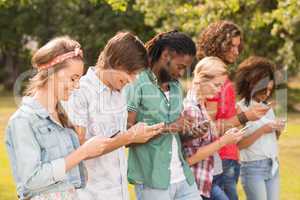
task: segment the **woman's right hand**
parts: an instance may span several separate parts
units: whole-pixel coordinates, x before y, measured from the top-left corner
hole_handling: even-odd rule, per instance
[[[276,120],[271,122],[270,122],[264,125],[263,127],[264,129],[264,133],[268,134],[269,133],[273,133],[274,131],[278,131],[280,132],[285,128],[286,122],[282,120]]]
[[[229,144],[235,144],[239,142],[242,138],[245,132],[244,130],[241,130],[237,128],[232,128],[228,130],[227,130],[224,135],[219,138],[220,144],[221,147],[225,146]]]
[[[258,120],[262,117],[268,112],[270,108],[262,105],[252,105],[249,109],[249,110],[245,112],[245,114],[248,120],[250,121],[254,121]]]
[[[128,130],[127,132],[130,134],[131,138],[131,143],[145,143],[152,138],[157,135],[163,132],[164,124],[165,123],[161,123],[149,126],[144,123],[137,123],[129,129]]]

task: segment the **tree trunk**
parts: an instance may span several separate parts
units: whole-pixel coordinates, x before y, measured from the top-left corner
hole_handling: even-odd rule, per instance
[[[15,82],[19,74],[19,69],[18,62],[19,64],[19,59],[18,57],[19,53],[18,51],[14,51],[10,50],[4,53],[4,71],[5,77],[3,81],[4,89],[8,90],[12,90]]]

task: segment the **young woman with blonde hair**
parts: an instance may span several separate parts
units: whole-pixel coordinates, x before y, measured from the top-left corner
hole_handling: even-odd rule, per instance
[[[200,128],[203,132],[203,136],[197,136],[183,137],[183,149],[189,163],[194,174],[199,191],[202,199],[227,200],[228,198],[219,186],[213,182],[213,176],[218,175],[222,173],[222,162],[218,154],[219,149],[228,144],[234,144],[240,140],[243,132],[236,129],[229,129],[224,135],[220,135],[214,123],[211,119],[206,109],[206,100],[215,96],[226,80],[227,76],[226,66],[221,59],[214,57],[206,57],[198,62],[194,71],[194,75],[192,87],[188,92],[187,96],[184,101],[184,115],[188,115],[196,118],[195,128]]]

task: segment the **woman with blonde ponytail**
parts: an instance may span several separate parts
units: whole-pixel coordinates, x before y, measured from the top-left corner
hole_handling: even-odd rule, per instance
[[[237,129],[229,129],[224,135],[220,135],[216,126],[210,117],[206,107],[207,99],[212,97],[219,91],[227,76],[226,67],[222,60],[216,57],[206,57],[198,62],[194,70],[193,87],[188,92],[187,96],[184,101],[184,114],[196,118],[195,127],[200,127],[203,131],[203,136],[198,137],[182,138],[183,142],[183,149],[189,164],[194,174],[199,192],[203,200],[211,199],[214,200],[229,200],[229,199],[221,188],[213,181],[213,177],[222,174],[222,162],[218,154],[219,149],[228,144],[234,144],[240,140],[242,136],[242,132]]]

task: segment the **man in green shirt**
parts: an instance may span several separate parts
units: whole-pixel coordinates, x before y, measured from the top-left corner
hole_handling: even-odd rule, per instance
[[[134,83],[128,86],[125,91],[128,102],[128,125],[130,126],[138,122],[143,122],[149,125],[164,122],[165,124],[165,129],[164,133],[145,144],[141,145],[131,146],[129,150],[128,167],[128,179],[130,183],[135,184],[138,200],[197,200],[201,199],[194,180],[193,174],[183,156],[181,149],[181,142],[178,133],[184,133],[192,128],[193,123],[193,119],[181,115],[182,109],[183,91],[178,79],[184,75],[186,69],[190,67],[194,59],[196,51],[195,44],[189,37],[182,33],[174,31],[159,34],[146,43],[150,63],[150,67],[142,72]]]

